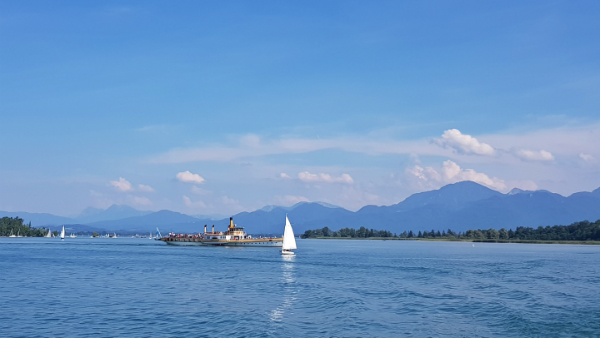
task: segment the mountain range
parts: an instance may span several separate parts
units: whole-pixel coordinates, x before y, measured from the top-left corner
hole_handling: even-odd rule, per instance
[[[571,223],[583,220],[594,221],[600,219],[600,188],[590,192],[578,192],[567,197],[543,190],[527,191],[516,189],[504,194],[470,181],[447,185],[437,190],[414,194],[397,204],[386,206],[366,206],[355,212],[323,202],[302,202],[290,207],[270,206],[251,212],[242,212],[233,216],[236,224],[243,226],[251,234],[277,234],[282,232],[284,215],[288,215],[297,233],[327,226],[334,231],[343,227],[358,228],[362,226],[379,230],[387,230],[398,233],[407,230],[445,230],[464,231],[470,229],[533,227]],[[0,216],[19,217],[37,227],[46,226],[51,228],[67,224],[73,229],[100,229],[108,231],[148,232],[160,228],[162,232],[201,232],[205,223],[210,226],[214,224],[217,230],[224,230],[229,222],[228,218],[215,220],[210,217],[195,217],[167,210],[154,212],[142,211],[126,206],[113,205],[107,209],[87,208],[76,218],[67,218],[49,214],[0,211]]]

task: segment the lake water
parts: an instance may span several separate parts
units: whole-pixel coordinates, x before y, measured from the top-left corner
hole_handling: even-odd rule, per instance
[[[505,244],[448,242],[320,240],[298,240],[297,257],[283,258],[275,248],[174,247],[146,239],[89,239],[0,238],[0,337],[205,337],[388,337],[399,336],[422,337],[539,337],[600,337],[600,246]]]

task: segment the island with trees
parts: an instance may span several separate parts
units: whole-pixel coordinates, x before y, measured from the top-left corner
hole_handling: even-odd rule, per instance
[[[45,228],[36,228],[31,226],[31,221],[27,224],[24,223],[24,220],[18,217],[2,217],[0,220],[0,237],[5,237],[13,235],[17,235],[25,237],[43,237],[47,234],[49,229]],[[59,234],[57,231],[52,232],[55,236]]]
[[[487,230],[468,230],[464,232],[455,232],[450,229],[442,231],[405,231],[399,234],[384,230],[369,229],[362,227],[358,229],[348,228],[333,231],[326,227],[314,230],[308,230],[300,237],[305,238],[358,239],[379,239],[410,240],[438,240],[461,241],[489,242],[522,243],[581,243],[600,244],[600,220],[595,222],[583,221],[574,223],[570,225],[559,225],[534,228],[526,227],[518,227],[514,230],[507,230],[503,228],[498,230],[492,228]]]

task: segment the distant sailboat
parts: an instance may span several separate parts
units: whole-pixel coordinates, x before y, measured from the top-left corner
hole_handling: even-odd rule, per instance
[[[71,238],[75,238],[78,236],[76,235],[72,233],[71,233],[69,237]]]
[[[24,236],[20,235],[20,231],[19,229],[17,236],[15,237],[22,237]]]
[[[49,238],[53,237],[52,236],[51,230],[49,228],[48,233],[43,237]]]
[[[13,231],[11,229],[11,233],[9,237],[14,238],[18,236],[14,235]]]
[[[283,254],[281,255],[295,255],[295,254],[292,250],[297,249],[296,242],[292,227],[286,214],[286,223],[283,238],[282,249],[281,253]]]
[[[63,224],[62,230],[60,236],[61,240],[64,240],[65,236],[65,228]]]
[[[162,238],[162,236],[158,228],[158,227],[156,228],[157,232],[156,230],[156,235],[155,239],[157,239],[157,240],[161,238]]]

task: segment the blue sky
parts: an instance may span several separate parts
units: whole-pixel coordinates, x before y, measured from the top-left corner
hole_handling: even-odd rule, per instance
[[[189,214],[230,214],[271,204],[290,205],[299,201],[324,201],[354,210],[368,204],[387,205],[397,203],[411,194],[469,178],[504,193],[513,188],[544,189],[564,194],[600,187],[600,146],[600,3],[592,1],[445,2],[269,1],[254,2],[162,1],[72,1],[36,2],[0,1],[0,210],[75,215],[88,206],[105,208],[114,203],[149,210],[171,209]]]

